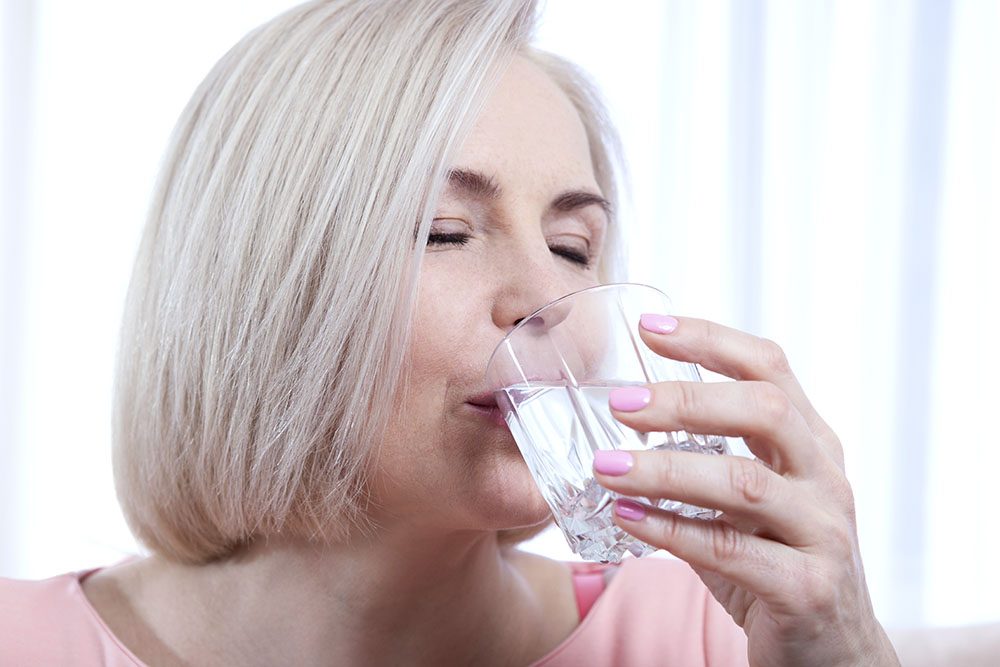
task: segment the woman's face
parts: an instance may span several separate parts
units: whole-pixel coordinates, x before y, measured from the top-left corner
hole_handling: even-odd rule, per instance
[[[386,515],[379,519],[463,529],[506,529],[539,523],[549,513],[507,428],[469,402],[488,389],[484,377],[487,361],[496,344],[517,322],[542,305],[569,292],[598,283],[597,267],[608,219],[593,171],[585,128],[570,101],[542,70],[520,57],[509,67],[451,166],[451,176],[438,203],[422,268],[412,344],[407,357],[412,379],[407,393],[397,399],[396,418],[382,447],[375,496]]]

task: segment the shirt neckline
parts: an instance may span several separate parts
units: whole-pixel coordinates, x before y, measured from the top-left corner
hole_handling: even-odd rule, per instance
[[[553,649],[533,662],[529,667],[541,667],[561,653],[574,643],[592,623],[591,621],[606,604],[606,600],[621,587],[615,584],[620,579],[626,566],[632,559],[627,559],[618,565],[618,572],[608,581],[603,590],[591,606],[587,614],[581,619],[579,624]],[[136,656],[113,632],[90,602],[83,590],[82,583],[88,577],[110,566],[101,566],[72,573],[73,591],[101,633],[114,644],[125,657],[140,667],[149,667]],[[563,561],[563,565],[569,570],[571,577],[577,572],[574,568],[588,565],[588,563],[578,563],[571,561]],[[137,555],[133,555],[119,561],[116,565],[141,557]]]
[[[110,566],[102,566],[76,572],[73,576],[74,583],[73,592],[79,599],[93,621],[98,627],[99,631],[117,647],[125,657],[140,667],[149,667],[136,656],[114,633],[105,622],[84,592],[82,586],[83,581],[88,577],[101,570],[105,569]],[[139,556],[131,556],[114,565],[124,563]]]
[[[617,583],[622,577],[627,564],[635,559],[628,559],[622,561],[618,566],[618,570],[612,578],[606,584],[603,590],[591,606],[588,612],[570,634],[566,637],[553,649],[533,662],[529,667],[542,667],[574,644],[590,625],[593,625],[593,620],[607,605],[607,599],[617,594],[620,587]],[[573,566],[578,564],[572,562],[564,562],[573,573]],[[593,565],[596,569],[599,564],[581,563],[582,566]]]

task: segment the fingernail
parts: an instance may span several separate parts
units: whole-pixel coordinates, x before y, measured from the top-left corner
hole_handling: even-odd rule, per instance
[[[610,394],[609,399],[609,403],[612,408],[619,411],[632,412],[637,411],[645,407],[650,403],[651,397],[651,393],[649,389],[644,387],[626,387],[614,389]]]
[[[594,452],[594,460],[593,467],[596,472],[607,475],[616,476],[622,475],[630,471],[634,463],[634,458],[628,451],[612,450],[599,450]]]
[[[645,509],[639,504],[633,501],[625,499],[619,499],[615,501],[615,514],[620,517],[632,521],[638,521],[643,519],[646,515]]]
[[[654,314],[648,313],[640,316],[640,326],[644,329],[651,332],[661,334],[667,334],[672,332],[678,327],[678,319],[667,315]]]

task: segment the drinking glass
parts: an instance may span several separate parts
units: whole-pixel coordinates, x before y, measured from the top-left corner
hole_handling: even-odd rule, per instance
[[[714,455],[730,453],[724,437],[683,432],[639,432],[614,419],[607,400],[615,388],[667,381],[702,381],[696,365],[664,358],[648,348],[639,336],[638,325],[642,313],[672,313],[670,298],[656,288],[638,283],[615,283],[591,287],[566,295],[544,306],[519,322],[496,347],[487,365],[486,382],[494,389],[497,405],[559,527],[572,550],[586,560],[618,563],[627,551],[638,557],[656,550],[618,528],[612,520],[614,499],[621,496],[598,485],[593,476],[593,453],[598,450],[682,450]],[[715,519],[719,512],[664,498],[636,498],[642,502],[689,517]]]

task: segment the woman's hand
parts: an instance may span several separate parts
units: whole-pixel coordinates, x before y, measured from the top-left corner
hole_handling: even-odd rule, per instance
[[[758,460],[672,451],[631,452],[633,460],[619,453],[594,461],[599,484],[624,495],[676,500],[723,511],[715,521],[691,519],[628,501],[616,501],[616,524],[642,541],[667,550],[691,564],[717,599],[746,633],[751,665],[899,665],[892,646],[872,610],[859,551],[852,491],[845,476],[841,443],[808,401],[779,347],[773,342],[702,320],[645,315],[640,330],[644,343],[661,356],[694,363],[737,380],[733,383],[664,382],[647,385],[648,396],[640,389],[623,389],[611,396],[612,413],[619,421],[639,431],[675,431],[743,437]]]

